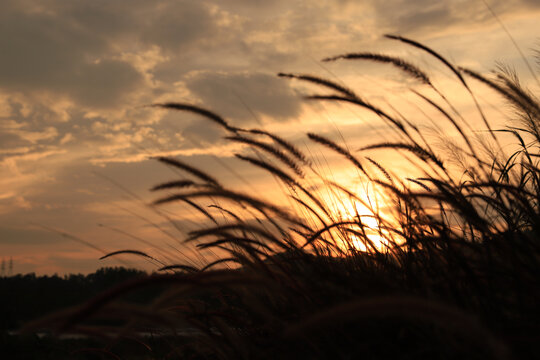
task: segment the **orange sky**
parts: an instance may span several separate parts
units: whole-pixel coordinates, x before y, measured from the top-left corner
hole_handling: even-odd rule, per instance
[[[312,130],[339,141],[337,127],[353,150],[389,134],[379,122],[349,108],[302,102],[300,95],[316,88],[274,76],[279,72],[307,73],[341,80],[365,97],[383,104],[386,100],[414,114],[404,90],[413,85],[388,67],[356,62],[320,63],[321,58],[356,51],[384,52],[404,57],[430,72],[465,115],[472,111],[469,103],[446,70],[423,53],[381,37],[386,33],[398,33],[429,45],[458,64],[486,73],[499,61],[513,65],[526,83],[533,83],[516,48],[481,0],[428,1],[424,0],[351,1],[343,0],[116,1],[2,0],[0,12],[0,258],[13,258],[15,271],[44,273],[91,272],[102,266],[120,265],[117,259],[97,260],[103,253],[83,243],[87,242],[106,252],[128,248],[149,251],[157,256],[164,253],[180,261],[185,254],[180,254],[172,237],[181,241],[185,234],[165,234],[154,227],[165,221],[144,205],[157,197],[147,189],[178,175],[148,157],[158,155],[175,155],[184,161],[204,168],[229,185],[249,191],[246,181],[261,194],[272,197],[272,181],[232,156],[241,149],[224,141],[222,131],[197,117],[143,107],[154,102],[175,101],[199,103],[227,117],[234,125],[266,128],[315,153],[321,150],[308,142],[305,133]],[[531,49],[539,44],[540,2],[533,0],[486,0],[504,23],[531,63],[535,62]],[[487,112],[503,124],[509,118],[489,106],[497,101],[491,93],[478,90]],[[178,223],[187,230],[197,228],[195,213],[183,211]],[[398,171],[406,171],[404,163],[395,161],[390,165]],[[150,269],[151,265],[127,259],[129,264]],[[380,153],[378,160],[393,161],[390,156]],[[50,229],[66,232],[80,240],[64,236]],[[346,172],[336,163],[335,174]],[[144,240],[134,240],[126,232]]]

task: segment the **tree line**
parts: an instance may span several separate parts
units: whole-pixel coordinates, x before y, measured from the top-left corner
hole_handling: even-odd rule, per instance
[[[62,276],[57,275],[47,276],[38,276],[34,273],[0,277],[0,331],[15,330],[26,322],[59,310],[82,303],[110,287],[130,279],[147,275],[144,271],[119,267],[104,267],[89,275],[77,274],[70,274]],[[157,288],[149,288],[141,291],[132,293],[126,296],[125,300],[140,303],[147,302],[156,295]]]

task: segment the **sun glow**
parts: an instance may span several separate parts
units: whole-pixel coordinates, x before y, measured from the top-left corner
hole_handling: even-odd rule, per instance
[[[343,225],[333,229],[333,236],[338,239],[340,249],[346,252],[355,251],[365,252],[382,251],[389,247],[393,239],[387,226],[382,225],[390,222],[384,208],[381,204],[385,204],[381,196],[377,196],[377,202],[373,195],[364,201],[357,199],[353,199],[346,197],[332,199],[333,209],[333,214],[335,217],[335,222],[341,222]]]
[[[344,221],[356,222],[357,223],[346,226],[344,243],[347,247],[357,251],[367,252],[376,250],[379,251],[385,247],[386,243],[379,224],[380,218],[378,209],[371,209],[361,203],[348,200],[350,201],[341,203],[345,209],[342,213],[342,217]]]

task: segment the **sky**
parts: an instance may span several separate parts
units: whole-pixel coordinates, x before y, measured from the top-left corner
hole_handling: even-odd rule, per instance
[[[399,34],[427,44],[456,63],[486,73],[500,62],[513,65],[526,84],[534,82],[511,40],[482,0],[354,0],[200,0],[87,0],[1,0],[0,11],[0,258],[13,261],[14,272],[46,274],[89,273],[103,266],[127,265],[150,269],[153,265],[127,258],[98,260],[104,253],[122,249],[139,249],[175,261],[196,256],[178,245],[184,235],[160,230],[163,219],[146,205],[159,196],[149,191],[152,186],[180,176],[151,157],[170,156],[203,168],[233,187],[254,189],[262,196],[271,196],[271,181],[234,157],[242,148],[223,139],[224,131],[193,115],[162,110],[147,105],[171,101],[199,104],[226,117],[233,125],[271,130],[306,150],[306,132],[315,131],[359,148],[386,132],[373,120],[343,107],[329,107],[303,101],[301,96],[317,88],[275,76],[279,72],[306,73],[339,80],[374,101],[388,101],[387,94],[400,94],[410,86],[410,80],[384,66],[353,62],[321,63],[324,57],[359,51],[382,52],[405,57],[435,75],[465,112],[469,111],[461,92],[447,71],[424,53],[382,37],[387,33]],[[486,0],[530,62],[539,46],[540,0]],[[188,230],[198,225],[194,213],[172,207],[178,222]]]

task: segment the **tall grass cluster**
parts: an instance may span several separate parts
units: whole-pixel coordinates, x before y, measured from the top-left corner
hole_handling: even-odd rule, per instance
[[[188,341],[171,342],[170,358],[268,359],[307,358],[349,359],[362,358],[504,359],[540,357],[540,167],[540,103],[508,68],[501,67],[488,76],[453,64],[436,51],[410,39],[388,35],[391,39],[426,53],[446,69],[475,108],[475,114],[482,122],[482,137],[472,130],[471,124],[423,69],[403,58],[367,52],[350,53],[328,58],[324,62],[351,61],[376,63],[393,67],[421,85],[413,90],[419,109],[436,115],[432,121],[457,136],[445,140],[452,153],[439,150],[422,129],[390,104],[384,108],[371,102],[353,90],[333,80],[305,74],[279,74],[284,80],[309,83],[322,91],[305,97],[309,101],[341,103],[377,117],[389,127],[394,139],[353,148],[319,133],[306,133],[311,144],[343,158],[356,171],[358,180],[376,189],[377,198],[350,190],[350,186],[328,178],[303,150],[282,137],[262,129],[241,128],[208,109],[185,103],[161,103],[153,106],[197,114],[225,130],[228,141],[244,145],[237,158],[270,174],[281,186],[288,199],[287,205],[273,203],[255,194],[228,188],[216,177],[178,159],[163,156],[157,160],[182,172],[182,178],[160,184],[151,189],[160,194],[154,204],[160,208],[176,202],[194,209],[212,225],[193,231],[183,241],[218,256],[201,267],[190,263],[171,263],[162,258],[161,272],[118,286],[84,304],[46,321],[62,330],[90,331],[83,321],[90,317],[111,316],[126,320],[121,332],[146,326],[174,331],[185,326],[198,330]],[[485,86],[497,94],[500,109],[511,107],[516,121],[501,128],[492,126],[472,86]],[[168,288],[148,306],[121,308],[114,301],[128,291],[160,283]],[[375,149],[397,152],[412,164],[418,176],[404,177],[370,155]],[[115,254],[149,255],[139,250],[120,250]],[[334,210],[336,201],[351,211],[345,215]],[[512,152],[506,154],[508,139],[512,139]]]

